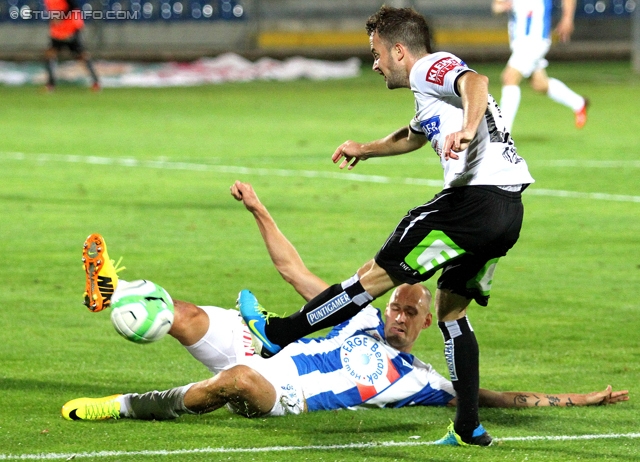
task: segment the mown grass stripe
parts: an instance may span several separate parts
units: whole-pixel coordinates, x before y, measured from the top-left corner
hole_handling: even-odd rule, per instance
[[[415,178],[399,178],[343,172],[259,168],[236,166],[214,165],[186,162],[140,160],[132,158],[116,158],[93,156],[42,154],[27,154],[15,152],[0,153],[5,159],[22,160],[29,160],[39,162],[56,162],[83,163],[103,165],[117,165],[127,167],[136,167],[175,170],[206,171],[244,175],[337,179],[349,181],[386,184],[399,184],[417,185],[433,187],[442,187],[442,180]],[[631,202],[640,203],[640,196],[614,194],[595,192],[590,193],[586,192],[544,189],[539,189],[534,185],[526,191],[530,195],[624,202]]]

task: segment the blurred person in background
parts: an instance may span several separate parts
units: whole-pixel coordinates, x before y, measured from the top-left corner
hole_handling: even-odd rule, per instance
[[[546,70],[548,63],[545,57],[551,45],[552,0],[493,0],[492,9],[495,14],[509,13],[509,35],[511,55],[502,75],[502,91],[500,105],[505,124],[510,133],[519,107],[521,96],[520,83],[523,78],[529,79],[532,89],[538,93],[545,94],[554,101],[571,109],[574,113],[576,128],[582,128],[586,123],[589,100],[576,93],[559,80],[548,76]],[[559,39],[563,42],[568,42],[574,29],[574,19],[576,0],[562,0],[562,16],[556,28]]]
[[[85,27],[81,9],[78,0],[44,0],[45,6],[49,13],[50,45],[45,53],[46,63],[46,68],[48,76],[46,86],[47,91],[54,91],[56,83],[55,69],[59,52],[67,48],[75,59],[83,60],[92,79],[92,91],[100,91],[100,83],[89,54],[84,48],[80,36],[80,31]]]

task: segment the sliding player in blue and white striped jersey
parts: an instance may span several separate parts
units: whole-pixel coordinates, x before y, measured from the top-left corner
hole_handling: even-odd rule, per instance
[[[152,391],[141,394],[130,393],[99,398],[81,398],[70,401],[63,406],[62,415],[69,420],[102,420],[108,418],[130,418],[144,420],[163,420],[176,418],[181,415],[207,413],[225,406],[233,412],[249,417],[279,416],[324,410],[376,408],[393,408],[416,405],[427,406],[453,406],[457,403],[452,385],[432,368],[409,353],[420,332],[431,324],[429,291],[422,286],[404,284],[395,290],[384,314],[387,322],[383,323],[378,310],[369,306],[349,320],[333,329],[326,337],[300,340],[288,346],[275,356],[267,359],[254,355],[246,359],[236,355],[237,364],[226,368],[211,379],[163,391]],[[610,386],[603,391],[584,394],[555,394],[524,392],[498,392],[480,389],[479,404],[486,407],[576,406],[614,403],[628,399],[626,391],[613,392]],[[220,316],[222,311],[208,310],[209,324],[219,331],[234,330],[240,322],[233,310],[225,310],[230,316]],[[226,353],[229,359],[238,349],[231,344],[207,342],[205,349]],[[192,329],[198,329],[192,318],[188,320],[175,318],[178,322],[190,324]],[[218,354],[218,362],[229,361]],[[394,348],[392,344],[401,347],[404,351]]]
[[[456,404],[452,383],[410,353],[420,333],[431,325],[431,294],[424,286],[403,284],[394,291],[382,316],[378,310],[369,306],[347,321],[337,326],[324,338],[298,340],[267,360],[255,354],[246,341],[247,331],[237,311],[210,306],[202,307],[175,299],[175,318],[170,334],[186,347],[190,353],[216,375],[210,379],[160,392],[155,391],[139,394],[114,395],[103,398],[82,398],[71,400],[63,406],[62,415],[69,420],[100,420],[111,417],[161,420],[174,418],[186,413],[206,413],[227,405],[233,411],[249,417],[282,415],[329,409],[393,408],[416,405],[452,406]],[[308,270],[293,246],[280,231],[265,207],[261,204],[250,185],[236,182],[231,191],[254,216],[273,262],[280,274],[307,300],[328,286],[324,281]],[[497,392],[480,389],[480,405],[490,407],[560,406],[604,404],[627,400],[627,391],[612,392],[609,386],[603,391],[584,394],[553,394],[518,392]]]
[[[390,345],[395,343],[393,338],[387,339],[386,330],[406,330],[411,323],[420,323],[423,329],[431,325],[431,315],[426,306],[421,306],[424,301],[430,301],[431,296],[424,287],[406,285],[395,291],[385,314],[387,321],[385,326],[378,309],[369,306],[346,322],[334,328],[328,336],[317,339],[302,339],[286,347],[281,356],[289,358],[296,368],[292,376],[304,398],[308,411],[361,407],[400,407],[408,405],[447,405],[455,395],[451,383],[435,371],[431,366],[409,354],[410,348],[397,349]],[[401,311],[410,305],[413,316]],[[268,366],[273,362],[267,360]]]
[[[385,322],[377,309],[369,306],[352,318],[333,328],[326,337],[302,339],[289,345],[274,357],[266,359],[256,355],[243,362],[261,374],[284,398],[284,405],[278,405],[269,412],[273,415],[301,412],[304,408],[309,411],[364,407],[398,407],[410,405],[447,405],[455,396],[451,383],[440,375],[429,365],[415,358],[410,352],[420,333],[432,324],[432,316],[429,308],[431,301],[431,293],[422,285],[403,285],[394,291],[383,314]],[[245,292],[241,296],[252,296]]]

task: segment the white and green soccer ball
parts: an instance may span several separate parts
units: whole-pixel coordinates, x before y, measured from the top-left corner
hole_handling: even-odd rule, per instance
[[[117,289],[113,295],[111,301],[112,310],[111,319],[114,327],[121,336],[135,343],[148,343],[160,340],[170,329],[174,320],[174,307],[172,299],[166,290],[151,281],[143,280],[130,282],[120,281]]]

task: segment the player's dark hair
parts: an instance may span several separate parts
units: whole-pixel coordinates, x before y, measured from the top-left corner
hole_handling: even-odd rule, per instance
[[[400,43],[407,47],[409,51],[415,54],[427,53],[431,53],[430,32],[425,18],[412,8],[396,8],[383,5],[376,13],[369,17],[366,24],[366,30],[369,36],[376,31],[381,40],[389,46],[393,46],[396,43]]]

